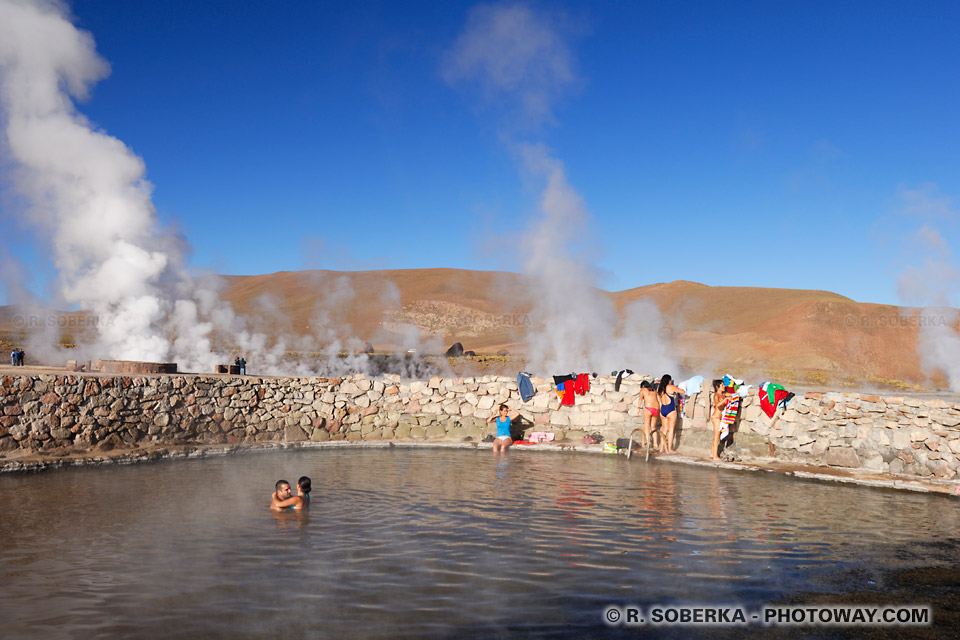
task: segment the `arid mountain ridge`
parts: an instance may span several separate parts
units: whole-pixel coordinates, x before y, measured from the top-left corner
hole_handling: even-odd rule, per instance
[[[745,371],[812,371],[855,378],[867,382],[905,381],[916,384],[943,385],[943,379],[923,372],[916,348],[922,310],[858,302],[829,291],[744,287],[714,287],[683,280],[603,293],[611,298],[619,311],[642,297],[653,301],[662,313],[676,356],[692,365],[703,363]],[[274,300],[295,329],[304,331],[319,315],[350,329],[350,333],[380,348],[391,348],[399,325],[412,324],[444,345],[459,341],[466,349],[482,353],[524,353],[523,332],[537,329],[527,314],[536,291],[535,280],[523,274],[445,269],[414,269],[349,272],[321,271],[282,272],[259,276],[229,276],[222,297],[242,313],[254,313],[265,297]]]
[[[813,372],[823,383],[839,376],[865,385],[903,382],[930,387],[944,386],[943,377],[923,371],[916,347],[920,324],[928,320],[929,311],[855,301],[828,291],[743,287],[718,287],[683,281],[647,285],[617,292],[597,291],[610,298],[619,311],[641,298],[656,303],[666,326],[665,335],[678,359],[693,368],[701,365],[738,372]],[[535,278],[515,273],[437,268],[343,272],[322,270],[287,272],[250,276],[225,276],[221,298],[250,319],[256,329],[276,335],[315,335],[322,341],[362,342],[382,351],[394,351],[406,342],[412,325],[418,328],[425,349],[437,354],[456,341],[479,354],[508,353],[523,357],[526,331],[540,331],[530,312],[537,289]],[[18,333],[11,307],[0,307],[0,333],[10,339]]]

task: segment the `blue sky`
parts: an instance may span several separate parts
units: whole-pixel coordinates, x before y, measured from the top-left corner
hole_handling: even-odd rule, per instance
[[[160,219],[185,235],[193,247],[191,266],[231,274],[256,274],[307,268],[354,269],[442,267],[519,270],[523,261],[509,243],[534,217],[540,187],[525,174],[508,140],[543,143],[558,160],[592,216],[590,244],[602,287],[615,290],[683,278],[708,284],[832,290],[859,301],[897,304],[897,277],[930,249],[914,233],[935,228],[941,258],[954,266],[960,191],[960,72],[960,2],[548,2],[527,5],[557,30],[573,61],[576,79],[550,99],[550,119],[526,122],[502,95],[487,95],[472,81],[446,82],[442,63],[464,29],[475,2],[134,2],[78,0],[71,3],[75,24],[90,32],[113,71],[78,108],[96,126],[123,141],[145,161]],[[40,290],[52,275],[44,242],[23,225],[7,199],[0,229]]]

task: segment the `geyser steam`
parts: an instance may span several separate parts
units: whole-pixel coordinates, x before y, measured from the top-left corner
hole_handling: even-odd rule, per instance
[[[535,277],[535,289],[531,292],[533,329],[526,332],[530,368],[545,374],[589,370],[608,372],[627,365],[645,371],[675,370],[675,363],[669,355],[661,314],[654,303],[641,300],[628,307],[620,317],[611,299],[596,287],[598,276],[589,253],[583,250],[591,235],[590,216],[580,195],[569,185],[562,161],[552,157],[543,144],[509,141],[518,129],[534,129],[553,119],[553,101],[578,84],[575,59],[563,34],[562,21],[522,4],[480,5],[471,11],[465,28],[444,59],[443,76],[451,83],[474,81],[485,100],[505,106],[502,125],[504,137],[516,152],[524,169],[544,183],[536,216],[518,248],[525,271]]]
[[[958,318],[957,310],[953,308],[955,292],[960,288],[960,273],[953,263],[953,255],[948,244],[934,224],[935,221],[956,219],[957,213],[950,208],[950,198],[940,195],[936,185],[928,184],[918,189],[901,189],[899,195],[903,204],[901,211],[906,216],[917,217],[926,221],[910,237],[918,250],[913,255],[922,257],[918,263],[911,264],[902,272],[897,285],[898,296],[904,304],[922,308],[918,317],[918,338],[917,347],[924,370],[929,376],[939,371],[944,374],[952,391],[960,393],[960,336],[955,329]]]
[[[162,361],[175,359],[195,368],[211,366],[209,335],[213,325],[199,319],[217,304],[215,292],[198,285],[183,269],[182,248],[173,235],[160,232],[151,198],[151,184],[144,179],[144,162],[119,140],[93,128],[76,109],[73,100],[85,98],[92,84],[109,74],[109,65],[97,55],[92,36],[75,28],[66,18],[62,4],[41,0],[0,0],[0,98],[3,108],[6,150],[16,165],[12,177],[13,186],[30,202],[26,215],[49,237],[63,302],[89,310],[99,318],[97,353],[110,358]]]

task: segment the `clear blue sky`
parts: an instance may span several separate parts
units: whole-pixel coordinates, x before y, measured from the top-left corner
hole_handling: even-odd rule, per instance
[[[565,26],[562,36],[576,63],[577,83],[553,101],[551,121],[515,134],[548,147],[591,212],[603,288],[615,290],[681,278],[710,284],[826,289],[866,302],[898,303],[896,277],[917,255],[910,235],[924,224],[934,225],[949,247],[958,247],[957,212],[960,206],[960,2],[546,2],[529,5]],[[438,267],[520,270],[515,254],[491,249],[497,233],[514,233],[528,222],[538,196],[502,136],[509,112],[465,82],[452,85],[441,75],[442,59],[463,31],[473,2],[164,1],[73,0],[75,23],[92,34],[113,71],[78,108],[98,127],[118,138],[144,159],[160,217],[184,233],[194,249],[191,265],[230,274],[255,274],[306,268],[357,269]],[[20,246],[11,252],[35,269],[34,288],[45,276],[44,248],[10,215],[0,217],[1,232]]]

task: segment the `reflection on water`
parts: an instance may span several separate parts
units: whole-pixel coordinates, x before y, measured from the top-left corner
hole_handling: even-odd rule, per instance
[[[929,543],[956,536],[960,518],[947,498],[813,483],[777,477],[590,456],[392,448],[379,450],[310,450],[0,477],[0,625],[4,638],[37,637],[372,637],[528,634],[583,636],[623,635],[600,621],[605,604],[736,603],[753,608],[804,591],[838,589],[819,577],[858,566],[857,576],[892,567],[956,565],[956,546],[940,547]],[[267,508],[275,480],[303,475],[314,478],[310,511],[274,513]]]

